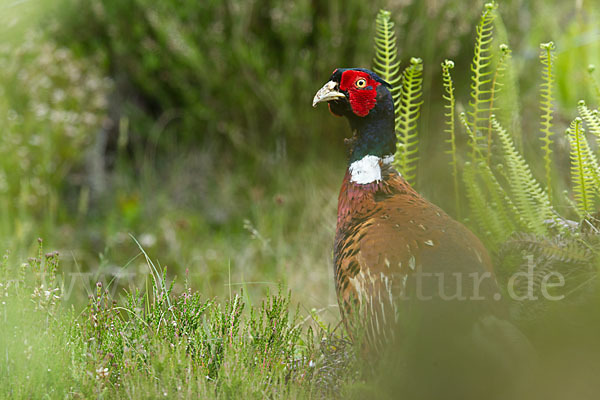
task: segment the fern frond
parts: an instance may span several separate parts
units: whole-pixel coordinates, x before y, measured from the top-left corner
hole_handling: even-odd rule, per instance
[[[463,175],[463,179],[466,191],[466,196],[475,222],[479,227],[485,237],[486,244],[490,249],[494,249],[515,231],[517,225],[511,216],[516,215],[516,209],[495,177],[488,165],[482,162],[476,168],[472,163],[468,162],[464,164]]]
[[[586,105],[584,100],[580,100],[577,109],[580,115],[588,126],[590,133],[594,134],[595,136],[600,137],[600,117],[598,114],[598,110],[590,110]]]
[[[494,129],[499,137],[506,163],[511,196],[518,211],[518,215],[525,223],[528,229],[535,233],[542,235],[546,232],[546,221],[554,218],[555,214],[549,202],[547,195],[533,176],[529,166],[516,149],[513,141],[508,133],[499,123],[494,116],[491,116]]]
[[[395,160],[395,165],[411,185],[415,185],[418,157],[418,148],[417,121],[420,114],[422,83],[422,61],[415,58],[411,59],[411,65],[400,75],[400,61],[398,57],[394,24],[391,20],[391,12],[384,10],[380,10],[376,18],[375,53],[373,61],[373,70],[386,81],[392,85],[391,91],[395,108],[395,123],[398,145]]]
[[[506,68],[506,62],[510,57],[511,51],[507,44],[501,44],[499,47],[501,56],[498,60],[494,73],[491,85],[490,100],[489,110],[490,116],[496,110],[494,107],[494,102],[498,93],[503,85],[500,80],[504,73]],[[488,118],[487,150],[487,164],[490,166],[492,139],[492,125],[491,118]]]
[[[402,75],[402,86],[400,92],[400,98],[398,110],[396,130],[398,141],[398,145],[394,164],[409,183],[414,186],[416,179],[416,171],[418,159],[418,141],[417,123],[420,113],[422,89],[422,60],[418,58],[411,58],[411,65],[406,68]]]
[[[519,214],[518,210],[500,183],[491,169],[487,164],[480,164],[480,174],[483,182],[487,190],[490,194],[490,201],[489,205],[490,211],[497,215],[502,224],[502,231],[494,239],[497,244],[512,234],[519,226],[518,216]]]
[[[461,112],[459,115],[459,119],[469,139],[467,142],[471,150],[471,159],[474,163],[478,164],[482,161],[486,161],[486,156],[483,152],[482,148],[478,145],[477,140],[474,133],[471,129],[465,112]]]
[[[497,118],[503,125],[507,127],[513,139],[518,150],[523,149],[523,142],[520,119],[520,99],[518,77],[516,76],[518,68],[514,64],[511,52],[504,57],[503,54],[505,48],[510,51],[508,32],[501,13],[497,12],[494,21],[494,40],[492,48],[494,50],[494,59],[504,58],[498,76],[498,82],[500,83],[502,94],[499,96],[495,94],[493,100],[493,105],[489,114],[495,114]],[[499,61],[496,61],[496,69],[498,69]]]
[[[450,70],[454,68],[454,62],[446,59],[441,65],[444,91],[443,98],[445,101],[444,107],[446,110],[445,114],[444,112],[446,128],[444,131],[448,135],[445,142],[449,144],[449,149],[445,152],[451,156],[450,164],[452,169],[452,173],[454,189],[454,193],[455,209],[458,217],[460,220],[460,202],[458,178],[458,168],[456,142],[455,129],[455,109],[454,84],[450,72]]]
[[[470,162],[464,164],[463,173],[463,180],[466,191],[466,196],[475,222],[486,237],[486,243],[489,248],[493,249],[495,248],[518,229],[519,225],[515,218],[518,216],[518,211],[490,168],[485,162],[481,162],[476,166]]]
[[[542,71],[542,83],[540,87],[540,106],[541,114],[540,131],[542,135],[541,140],[543,144],[542,147],[544,162],[546,184],[549,201],[552,201],[552,147],[553,141],[552,137],[554,133],[552,130],[553,108],[554,97],[553,94],[555,77],[554,76],[554,53],[555,47],[553,42],[548,42],[540,45],[541,50],[540,59],[543,66]]]
[[[489,201],[481,187],[481,185],[477,179],[476,169],[471,162],[466,162],[463,171],[463,179],[465,187],[466,196],[469,203],[469,209],[473,215],[476,223],[479,227],[489,245],[489,242],[502,233],[502,225],[496,217],[495,213],[490,213]]]
[[[373,71],[390,84],[392,87],[391,91],[396,111],[396,126],[398,123],[398,112],[400,96],[401,79],[400,68],[400,61],[398,55],[396,37],[394,23],[391,19],[391,12],[381,9],[378,13],[376,19],[376,31],[374,39],[375,56],[373,60]]]
[[[580,115],[586,123],[591,133],[600,138],[600,117],[597,110],[592,111],[586,106],[585,101],[581,100],[578,104],[577,108]],[[598,196],[600,193],[600,167],[595,153],[591,150],[587,141],[583,143],[586,148],[586,153],[588,157],[590,171],[594,180],[594,190]]]
[[[486,126],[485,122],[489,119],[490,113],[492,72],[491,67],[492,59],[491,44],[493,40],[493,23],[496,13],[497,4],[494,2],[485,4],[485,9],[476,28],[476,40],[473,60],[471,66],[471,100],[469,101],[470,111],[468,111],[469,121],[469,125],[473,133],[478,146],[486,147],[483,132]]]
[[[558,261],[566,263],[589,263],[593,256],[593,252],[587,248],[577,239],[567,238],[559,236],[549,237],[543,237],[529,233],[516,233],[507,240],[503,245],[503,247],[521,250],[539,257],[542,256],[554,261]]]
[[[566,132],[570,146],[571,172],[571,178],[577,210],[580,218],[584,218],[593,209],[594,199],[594,176],[592,156],[582,125],[583,120],[578,116],[570,125]]]

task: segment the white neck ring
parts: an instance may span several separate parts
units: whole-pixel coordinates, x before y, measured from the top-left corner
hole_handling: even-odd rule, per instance
[[[377,182],[381,180],[381,169],[380,162],[383,164],[389,164],[393,161],[394,157],[393,155],[389,155],[382,158],[372,155],[367,155],[361,159],[353,162],[350,164],[349,169],[351,176],[350,180],[355,183],[360,184],[368,184],[373,182]]]

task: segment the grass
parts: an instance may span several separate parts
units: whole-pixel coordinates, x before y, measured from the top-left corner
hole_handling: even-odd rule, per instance
[[[0,364],[0,398],[140,398],[240,398],[318,398],[338,391],[342,381],[353,375],[341,375],[334,364],[347,365],[355,360],[343,339],[333,337],[328,328],[316,317],[301,318],[298,308],[291,305],[290,294],[281,287],[264,297],[260,304],[250,305],[243,291],[232,291],[230,297],[222,301],[204,296],[190,288],[186,279],[182,293],[174,294],[172,282],[167,284],[165,272],[148,260],[149,276],[146,290],[134,290],[111,295],[110,283],[97,282],[85,309],[79,311],[65,301],[65,283],[59,275],[59,257],[57,252],[43,254],[41,239],[38,254],[19,267],[6,255],[2,264],[0,284],[2,299],[0,315],[4,328],[0,336],[0,348],[4,362]]]
[[[1,281],[9,297],[0,317],[9,328],[0,333],[0,351],[7,362],[0,366],[1,397],[26,398],[130,397],[227,398],[242,396],[249,398],[321,398],[341,386],[353,374],[347,374],[354,353],[340,330],[332,331],[340,323],[330,266],[337,180],[330,161],[295,168],[274,169],[265,186],[247,179],[240,181],[236,172],[216,171],[205,174],[207,186],[222,178],[216,193],[199,189],[199,196],[187,200],[179,190],[194,179],[192,154],[173,164],[166,177],[158,167],[143,169],[138,178],[109,182],[114,191],[97,204],[76,225],[50,226],[46,245],[60,250],[47,257],[39,246],[19,246],[4,261]],[[200,210],[213,206],[215,215],[228,214],[227,218],[210,220]],[[55,302],[47,306],[44,293],[54,290]],[[35,217],[25,215],[27,222],[35,227]],[[21,266],[18,260],[36,254]],[[98,242],[98,234],[107,239]]]
[[[260,298],[280,284],[290,288],[296,301],[302,304],[304,313],[314,308],[322,311],[329,323],[339,319],[330,266],[335,220],[336,194],[345,162],[339,159],[339,168],[332,165],[338,161],[318,160],[293,167],[287,162],[255,179],[245,177],[238,171],[216,170],[203,167],[201,177],[195,160],[204,156],[197,153],[184,153],[178,161],[171,162],[169,169],[154,165],[143,169],[137,177],[125,178],[123,174],[109,184],[108,193],[91,202],[89,213],[75,225],[67,222],[46,232],[48,245],[61,250],[64,274],[92,273],[87,279],[115,280],[115,288],[142,287],[149,270],[130,234],[136,238],[153,258],[158,258],[171,277],[177,277],[175,288],[177,292],[183,291],[183,276],[187,277],[189,285],[206,296],[228,297],[230,292],[243,288],[248,299]],[[52,234],[58,230],[62,235]]]
[[[399,392],[420,398],[419,393],[437,393],[456,378],[453,388],[467,390],[464,394],[488,393],[489,368],[494,365],[487,357],[502,357],[506,370],[492,380],[495,386],[506,388],[522,382],[511,399],[549,399],[556,393],[577,393],[580,399],[594,398],[599,388],[593,376],[600,354],[597,338],[600,326],[596,310],[600,302],[597,295],[579,303],[557,302],[537,319],[520,323],[518,327],[527,337],[535,354],[512,354],[510,346],[497,349],[480,346],[503,337],[503,329],[479,332],[487,341],[481,342],[468,337],[460,339],[471,349],[467,360],[478,360],[477,369],[465,362],[462,345],[443,354],[425,347],[440,341],[449,344],[439,332],[425,332],[425,339],[413,338],[390,350],[379,363],[366,362],[361,350],[354,348],[340,329],[328,324],[315,312],[303,312],[284,286],[279,286],[252,304],[244,290],[232,290],[227,297],[208,297],[193,289],[187,277],[180,279],[181,290],[175,290],[176,281],[169,281],[166,272],[141,249],[139,258],[144,258],[148,274],[144,285],[129,290],[113,288],[114,280],[95,283],[85,307],[70,305],[68,282],[61,273],[59,252],[45,252],[39,239],[35,255],[22,264],[7,253],[0,264],[0,398],[248,398],[252,399],[307,398],[396,398]],[[419,361],[430,357],[456,367],[448,370],[438,366],[434,369]],[[504,398],[489,392],[490,398]],[[507,372],[512,381],[503,381]],[[456,316],[448,315],[450,324]]]

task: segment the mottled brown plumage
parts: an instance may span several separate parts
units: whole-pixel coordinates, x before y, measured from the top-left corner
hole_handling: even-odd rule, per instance
[[[349,314],[362,309],[365,315],[360,315],[359,320],[367,322],[367,335],[387,335],[390,331],[390,321],[396,321],[403,301],[414,299],[417,294],[416,274],[439,274],[435,276],[422,275],[420,294],[428,301],[448,299],[460,295],[465,298],[472,297],[474,283],[470,274],[475,273],[481,279],[478,293],[487,306],[497,293],[497,289],[488,252],[476,236],[464,226],[450,217],[443,211],[423,198],[390,166],[381,163],[382,177],[380,181],[365,185],[351,183],[349,171],[345,176],[339,196],[337,225],[334,249],[334,272],[339,302],[346,324],[352,324]],[[461,273],[462,287],[458,291],[455,273]],[[439,288],[441,278],[445,286]]]

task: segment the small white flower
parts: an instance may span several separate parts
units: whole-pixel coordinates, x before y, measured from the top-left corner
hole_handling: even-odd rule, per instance
[[[109,375],[109,371],[108,368],[104,367],[104,368],[101,367],[96,370],[97,378],[105,378]]]

